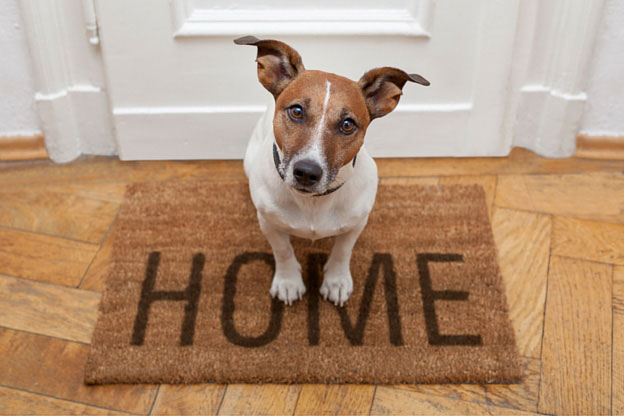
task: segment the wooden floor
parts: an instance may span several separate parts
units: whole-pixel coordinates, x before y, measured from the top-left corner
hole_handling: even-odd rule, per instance
[[[0,163],[0,414],[132,413],[139,414],[502,414],[624,414],[624,161],[580,159],[546,160],[522,150],[515,150],[510,157],[493,159],[400,159],[378,161],[382,181],[432,184],[479,183],[486,191],[512,318],[525,371],[525,381],[519,385],[214,385],[122,385],[89,387],[82,384],[82,369],[88,350],[110,250],[110,230],[118,212],[125,186],[131,182],[173,179],[244,179],[241,162],[123,162],[107,158],[86,158],[67,165],[55,165],[47,161]]]

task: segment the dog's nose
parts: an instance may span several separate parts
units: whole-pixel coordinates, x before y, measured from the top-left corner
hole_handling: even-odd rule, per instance
[[[315,184],[320,181],[323,173],[322,168],[316,163],[310,160],[300,160],[294,164],[293,170],[294,176],[297,181],[300,185],[306,186],[310,186]]]

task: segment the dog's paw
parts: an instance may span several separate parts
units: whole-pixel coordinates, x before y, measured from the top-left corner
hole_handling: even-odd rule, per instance
[[[276,297],[288,305],[292,305],[294,301],[301,299],[305,293],[306,289],[301,276],[284,278],[275,275],[273,279],[270,291],[271,296],[274,298]]]
[[[353,282],[350,273],[344,273],[335,276],[326,274],[324,280],[320,289],[320,293],[324,299],[332,302],[338,306],[343,306],[350,296],[353,290]]]

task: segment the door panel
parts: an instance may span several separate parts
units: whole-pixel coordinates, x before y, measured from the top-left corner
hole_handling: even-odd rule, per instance
[[[432,82],[429,88],[409,83],[395,112],[371,123],[365,144],[373,156],[453,156],[506,155],[510,149],[511,138],[502,133],[517,17],[518,1],[460,0],[394,0],[382,3],[370,0],[321,0],[312,8],[308,5],[285,6],[276,0],[253,1],[165,0],[99,0],[96,4],[109,93],[121,159],[170,159],[243,158],[246,143],[258,117],[272,97],[256,80],[255,48],[234,45],[232,39],[248,34],[285,41],[299,51],[306,67],[336,73],[357,80],[368,69],[381,66],[393,66],[422,75]]]

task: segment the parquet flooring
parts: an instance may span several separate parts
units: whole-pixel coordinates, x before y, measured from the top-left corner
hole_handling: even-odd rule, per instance
[[[514,385],[224,385],[135,385],[87,386],[82,383],[82,374],[111,250],[111,232],[127,183],[179,179],[227,180],[244,178],[241,161],[123,162],[113,158],[86,157],[69,164],[56,165],[48,161],[0,162],[0,414],[295,414],[302,415],[357,414],[594,414],[624,414],[624,161],[574,158],[555,160],[543,159],[525,150],[515,149],[508,158],[430,159],[378,159],[380,177],[384,183],[481,184],[485,189],[513,324],[525,372],[524,382]]]

